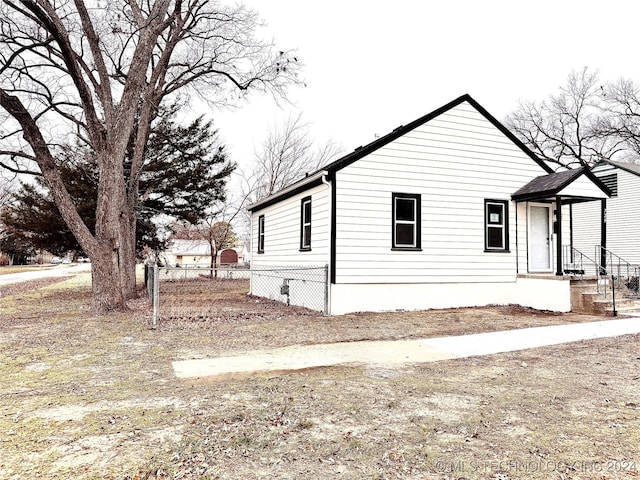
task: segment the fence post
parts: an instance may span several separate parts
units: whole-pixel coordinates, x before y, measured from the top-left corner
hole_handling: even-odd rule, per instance
[[[157,328],[158,321],[159,315],[159,299],[160,295],[159,288],[159,268],[156,262],[153,266],[153,285],[152,289],[153,293],[153,306],[152,327],[153,329]]]
[[[150,282],[150,268],[151,268],[149,264],[145,263],[144,268],[144,283],[147,294],[147,297],[150,301],[152,298],[152,289],[151,291],[152,286]]]

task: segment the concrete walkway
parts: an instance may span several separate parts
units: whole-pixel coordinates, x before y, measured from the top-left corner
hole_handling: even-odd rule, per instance
[[[583,323],[521,329],[487,333],[413,340],[383,341],[368,341],[294,346],[249,352],[240,355],[173,362],[174,373],[180,378],[201,377],[224,374],[263,371],[289,371],[317,367],[350,364],[389,366],[410,363],[419,363],[507,352],[592,339],[640,333],[640,317]]]

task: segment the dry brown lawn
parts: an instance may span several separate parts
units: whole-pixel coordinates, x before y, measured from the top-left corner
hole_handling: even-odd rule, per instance
[[[62,282],[36,282],[3,290],[0,300],[0,478],[5,479],[201,479],[503,479],[631,479],[640,477],[640,342],[638,335],[596,340],[505,354],[398,367],[344,366],[304,371],[179,380],[173,376],[171,361],[296,344],[438,336],[594,320],[582,315],[560,315],[506,307],[351,315],[331,317],[246,296],[246,282],[202,282],[189,286],[199,312],[162,319],[157,329],[151,329],[147,301],[132,302],[130,312],[102,317],[91,315],[88,275]],[[181,303],[185,285],[175,285],[173,300],[166,291],[163,302]]]

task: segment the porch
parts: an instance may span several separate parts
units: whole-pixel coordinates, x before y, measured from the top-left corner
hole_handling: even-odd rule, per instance
[[[537,177],[512,194],[512,200],[516,202],[517,229],[526,240],[526,262],[519,262],[518,273],[553,275],[559,277],[566,275],[583,275],[587,272],[579,267],[574,257],[576,253],[573,248],[573,223],[572,206],[578,203],[600,201],[602,206],[599,220],[601,225],[606,224],[606,200],[610,195],[609,190],[585,167],[578,169],[564,171]]]
[[[545,309],[608,316],[616,316],[620,314],[640,312],[640,298],[638,294],[637,282],[629,281],[624,275],[618,276],[607,276],[566,274],[561,276],[553,274],[518,274],[517,281],[521,292],[525,291],[529,293],[528,298],[522,298],[522,292],[520,303],[537,309],[535,297],[544,300]],[[556,305],[561,307],[550,308],[545,305]],[[569,308],[561,308],[566,302]]]
[[[512,195],[517,207],[517,217],[520,221],[519,230],[526,239],[526,260],[518,263],[518,281],[550,282],[554,280],[568,283],[570,287],[571,311],[615,315],[623,308],[636,308],[634,301],[638,300],[639,289],[640,267],[631,264],[606,248],[606,203],[611,194],[608,188],[585,167],[546,175],[535,178]],[[603,233],[600,244],[594,246],[593,252],[582,252],[574,247],[573,205],[586,202],[600,202],[599,219],[593,221]]]

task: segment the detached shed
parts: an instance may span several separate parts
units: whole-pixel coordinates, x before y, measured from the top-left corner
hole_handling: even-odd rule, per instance
[[[219,265],[225,265],[234,264],[238,263],[238,254],[236,250],[232,249],[225,249],[220,252],[219,257]]]

